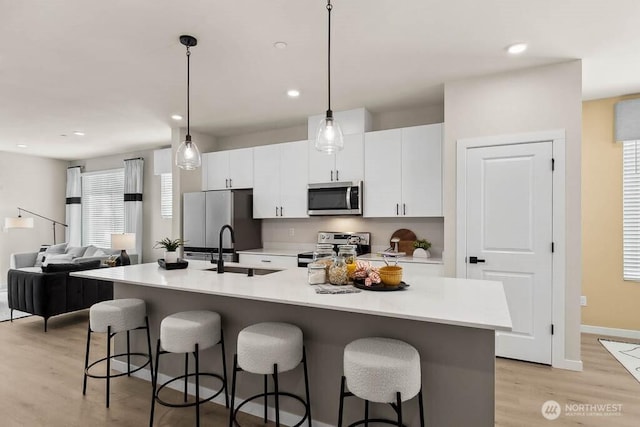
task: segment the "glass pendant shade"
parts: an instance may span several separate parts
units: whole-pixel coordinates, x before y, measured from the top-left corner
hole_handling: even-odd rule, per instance
[[[176,153],[176,165],[181,168],[185,170],[195,170],[201,166],[201,155],[199,150],[195,143],[192,142],[189,134],[187,137],[179,146]]]
[[[341,128],[338,122],[332,117],[326,117],[320,121],[315,141],[315,148],[319,151],[330,154],[336,153],[344,148],[344,140]]]

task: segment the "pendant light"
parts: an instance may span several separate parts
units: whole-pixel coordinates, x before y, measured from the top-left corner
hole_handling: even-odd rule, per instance
[[[328,98],[328,108],[326,112],[326,116],[319,124],[315,142],[315,148],[319,151],[324,152],[328,154],[332,154],[343,149],[344,145],[344,141],[342,131],[339,124],[334,118],[331,108],[331,14],[332,8],[331,1],[328,0],[326,6],[328,13]]]
[[[176,153],[176,165],[180,168],[187,170],[194,170],[201,166],[201,155],[197,146],[192,140],[190,133],[190,47],[197,46],[197,40],[195,37],[188,35],[180,35],[180,43],[186,46],[187,68],[187,133],[184,141],[179,146]]]

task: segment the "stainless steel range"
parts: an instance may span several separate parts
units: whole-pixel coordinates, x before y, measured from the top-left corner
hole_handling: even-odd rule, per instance
[[[358,255],[370,253],[371,249],[371,236],[369,232],[318,232],[317,244],[334,244],[334,250],[337,252],[339,245],[351,244],[356,246],[356,251]],[[298,254],[298,267],[305,267],[313,261],[313,251]]]

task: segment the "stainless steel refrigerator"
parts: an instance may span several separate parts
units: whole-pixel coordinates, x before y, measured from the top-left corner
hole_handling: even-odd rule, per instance
[[[227,224],[231,225],[234,230],[235,238],[235,244],[231,243],[230,233],[226,230],[223,236],[223,259],[230,261],[238,261],[234,251],[262,248],[261,220],[253,219],[253,201],[252,190],[221,190],[217,191],[196,192],[183,194],[183,238],[186,242],[184,249],[185,258],[210,260],[212,255],[214,260],[218,258],[219,234],[221,227]]]

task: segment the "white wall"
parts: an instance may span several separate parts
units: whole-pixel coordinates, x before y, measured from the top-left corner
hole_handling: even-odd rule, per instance
[[[4,226],[4,218],[17,216],[17,206],[61,222],[65,222],[66,172],[68,165],[66,161],[49,159],[4,152],[0,152],[0,216],[1,226]],[[34,217],[34,229],[13,229],[0,232],[0,288],[6,287],[6,280],[10,254],[16,252],[28,252],[37,251],[41,244],[53,244],[53,234],[51,222]],[[63,242],[65,233],[64,227],[58,226],[56,232],[57,242]]]
[[[566,130],[566,245],[566,312],[565,355],[567,359],[580,360],[580,314],[579,299],[581,288],[581,95],[582,61],[572,61],[559,64],[476,78],[445,84],[445,140],[444,159],[445,267],[447,275],[455,275],[455,256],[465,256],[455,252],[456,235],[456,140],[466,138],[562,129]]]

